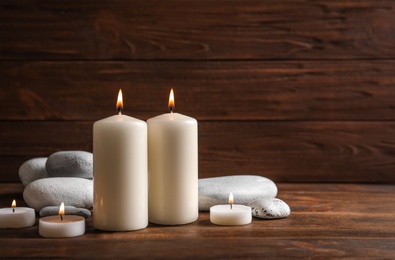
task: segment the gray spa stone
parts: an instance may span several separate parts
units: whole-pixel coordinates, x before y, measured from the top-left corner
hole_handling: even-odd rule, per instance
[[[277,196],[277,188],[274,182],[267,178],[259,176],[249,175],[236,175],[232,176],[199,179],[198,183],[199,187],[199,210],[204,211],[209,211],[210,207],[215,205],[228,203],[229,195],[232,192],[234,196],[234,203],[239,204],[246,205],[250,202],[258,198],[266,198],[264,197],[273,198]]]
[[[93,178],[93,154],[88,152],[82,151],[60,151],[62,152],[57,152],[50,155],[46,163],[46,169],[48,173],[51,177],[75,177],[91,179]]]
[[[93,205],[93,181],[88,179],[68,177],[56,177],[52,178],[48,178],[36,180],[28,185],[23,192],[23,196],[26,203],[37,211],[39,211],[43,208],[49,206],[59,206],[63,201],[65,205],[83,208],[91,208]]]
[[[87,218],[91,216],[91,212],[87,209],[81,208],[77,208],[73,206],[65,206],[65,215],[78,215]],[[59,215],[59,212],[60,206],[49,206],[41,209],[39,213],[40,217],[51,216],[55,215]]]
[[[41,158],[34,158],[27,161],[22,164],[19,169],[19,178],[21,179],[22,183],[25,187],[32,182],[36,180],[49,177],[45,167],[47,159],[47,157],[43,157]]]
[[[291,212],[290,208],[285,202],[280,199],[276,198],[263,198],[255,200],[249,203],[248,206],[250,206],[252,210],[252,216],[259,218],[266,219],[273,219],[284,218],[289,216]]]

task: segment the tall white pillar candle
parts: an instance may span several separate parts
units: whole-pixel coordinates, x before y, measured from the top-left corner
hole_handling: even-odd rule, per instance
[[[153,223],[165,225],[179,225],[194,222],[198,217],[198,132],[196,119],[177,113],[173,113],[174,103],[174,95],[172,90],[170,95],[169,102],[170,113],[164,114],[151,118],[147,122],[148,128],[149,178],[149,221]]]
[[[93,159],[94,181],[94,205],[93,209],[94,227],[101,230],[114,231],[126,231],[142,229],[148,226],[148,190],[147,127],[146,122],[121,114],[122,104],[122,94],[121,90],[118,99],[117,106],[119,114],[95,122],[93,128]]]

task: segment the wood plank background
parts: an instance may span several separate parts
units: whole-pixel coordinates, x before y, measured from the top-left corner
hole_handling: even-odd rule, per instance
[[[124,89],[125,113],[144,120],[167,111],[167,100],[170,87],[174,87],[176,94],[176,111],[199,119],[199,177],[205,177],[238,174],[255,174],[269,177],[278,182],[342,182],[395,183],[395,0],[373,0],[317,1],[299,0],[287,1],[177,0],[163,1],[123,0],[101,1],[4,0],[0,2],[0,182],[18,181],[18,168],[26,159],[45,156],[60,150],[92,150],[92,125],[94,121],[115,113],[115,102],[118,88]]]

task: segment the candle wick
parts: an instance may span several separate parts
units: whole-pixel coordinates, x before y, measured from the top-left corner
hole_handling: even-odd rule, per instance
[[[12,208],[13,213],[15,213],[15,208]]]
[[[63,215],[60,215],[60,218],[62,222],[63,220]]]
[[[169,109],[170,109],[170,113],[173,113],[173,106],[170,106]]]
[[[234,204],[230,204],[230,209],[232,209],[232,205]]]
[[[122,114],[122,110],[120,106],[118,109],[118,114],[121,115]]]

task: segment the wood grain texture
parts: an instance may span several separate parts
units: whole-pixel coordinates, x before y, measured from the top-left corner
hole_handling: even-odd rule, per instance
[[[210,176],[241,174],[255,174],[269,177],[277,182],[375,182],[394,183],[395,144],[393,135],[395,124],[391,122],[328,122],[250,122],[246,123],[236,122],[217,123],[211,123],[201,124],[199,129],[201,137],[199,150],[201,167],[199,172],[203,175]]]
[[[395,166],[395,141],[394,137],[395,123],[391,122],[242,122],[199,122],[199,178],[241,174],[241,175],[252,174],[268,177],[277,182],[355,182],[378,183],[395,183],[395,177],[393,173]],[[92,128],[93,122],[0,122],[0,144],[0,181],[18,181],[18,168],[25,161],[31,158],[48,156],[54,152],[62,150],[81,150],[92,151]]]
[[[29,0],[18,1],[6,0],[0,2],[0,33],[1,39],[0,58],[8,60],[155,60],[180,59],[184,60],[243,59],[257,60],[266,59],[348,59],[371,58],[395,58],[395,52],[393,34],[395,27],[395,2],[384,0],[309,1],[305,0],[281,1],[267,0],[263,1],[253,0],[243,1],[233,0],[147,1],[143,0],[129,1],[124,0],[90,1],[83,2],[75,0],[65,2]]]
[[[199,170],[201,178],[237,174],[256,174],[266,176],[278,182],[340,182],[395,183],[394,177],[395,63],[395,2],[386,0],[297,0],[293,1],[253,0],[189,0],[151,1],[137,0],[71,1],[33,0],[3,0],[0,6],[0,181],[17,181],[18,167],[27,159],[47,155],[60,150],[92,150],[92,122],[114,114],[116,94],[119,88],[124,89],[125,113],[144,120],[166,112],[169,89],[174,86],[176,93],[176,111],[197,118],[200,123]]]
[[[167,104],[170,87],[174,87],[176,98],[176,111],[195,117],[199,120],[317,120],[321,121],[334,120],[395,120],[395,61],[344,61],[340,63],[335,61],[294,61],[290,62],[274,61],[272,62],[19,62],[4,62],[0,64],[0,120],[95,120],[112,115],[115,111],[116,96],[119,88],[123,88],[125,103],[125,113],[145,120],[151,117],[167,112]]]
[[[277,220],[267,221],[254,218],[250,225],[230,227],[216,226],[210,223],[208,213],[201,212],[198,220],[192,224],[180,226],[161,226],[150,224],[146,229],[134,232],[103,232],[93,229],[92,218],[88,218],[86,234],[80,237],[69,239],[47,239],[39,237],[37,225],[24,229],[0,229],[0,255],[5,258],[18,258],[26,256],[33,258],[76,258],[88,258],[97,257],[105,259],[112,259],[121,257],[136,258],[208,258],[212,259],[281,258],[392,258],[395,253],[395,216],[395,208],[389,206],[395,204],[395,185],[308,184],[279,184],[279,197],[290,205],[292,212],[288,218]],[[0,184],[0,207],[7,206],[14,197],[23,205],[22,192],[23,187],[19,184]]]

